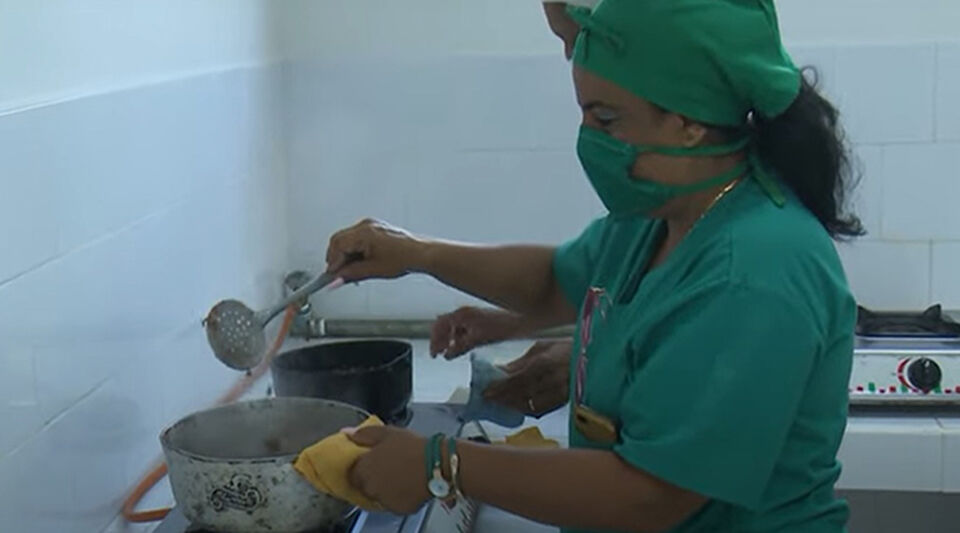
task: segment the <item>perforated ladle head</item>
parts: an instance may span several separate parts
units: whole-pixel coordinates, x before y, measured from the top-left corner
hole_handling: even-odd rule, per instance
[[[266,337],[262,321],[255,312],[238,300],[223,300],[213,307],[204,322],[208,341],[217,358],[229,367],[238,370],[248,370],[258,365],[266,349]]]
[[[248,370],[254,368],[262,361],[267,348],[265,326],[289,305],[300,301],[314,292],[329,286],[342,284],[343,280],[331,273],[325,273],[316,277],[272,308],[255,312],[238,300],[225,300],[216,304],[203,322],[209,343],[217,358],[227,366],[237,370]]]

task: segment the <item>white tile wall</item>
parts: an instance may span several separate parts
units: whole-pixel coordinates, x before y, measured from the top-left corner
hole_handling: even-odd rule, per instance
[[[960,267],[960,242],[935,243],[933,247],[931,275],[932,279],[932,293],[936,296],[936,300],[949,309],[960,309]]]
[[[939,43],[937,53],[937,75],[936,80],[937,88],[936,113],[935,118],[937,126],[937,139],[945,141],[960,141],[960,43]]]
[[[931,45],[918,45],[848,46],[839,48],[837,54],[837,78],[839,94],[838,102],[844,112],[850,134],[856,143],[930,142],[934,135],[934,107],[936,46]]]
[[[838,97],[838,88],[837,49],[830,46],[816,45],[790,46],[790,53],[795,65],[803,69],[811,66],[816,74],[815,78],[807,78],[816,82],[816,86],[833,99]]]
[[[560,148],[568,151],[574,146],[580,119],[570,68],[561,53],[543,56],[463,56],[456,71],[454,100],[457,134],[464,149],[495,150],[518,150],[527,151],[548,148]]]
[[[846,268],[851,287],[860,304],[870,308],[883,309],[899,308],[914,309],[925,308],[930,302],[930,258],[931,252],[929,243],[898,243],[879,241],[863,241],[852,244],[841,243],[837,247]]]
[[[864,239],[871,240],[881,239],[882,234],[884,187],[883,183],[884,171],[884,152],[881,146],[862,145],[856,147],[854,165],[858,172],[857,176],[859,180],[850,199],[854,211],[860,218],[867,232]]]
[[[286,70],[290,132],[292,262],[313,268],[322,262],[326,240],[331,232],[369,214],[424,233],[468,240],[558,242],[577,233],[585,222],[602,211],[581,173],[572,148],[578,119],[568,65],[558,55],[451,54],[446,57],[416,60],[359,58],[355,61],[296,63]],[[807,45],[790,47],[797,64],[817,66],[824,91],[839,105],[863,177],[851,200],[870,234],[855,245],[842,247],[848,274],[861,302],[877,308],[912,308],[940,301],[959,304],[953,282],[937,272],[948,272],[951,257],[938,251],[939,261],[930,262],[932,242],[940,249],[960,237],[956,202],[960,197],[960,64],[960,42],[869,45]],[[377,283],[328,296],[319,306],[331,315],[431,316],[472,300],[452,294],[425,279]]]
[[[299,267],[315,269],[323,265],[326,242],[332,232],[369,215],[421,232],[458,239],[488,242],[558,242],[575,235],[600,209],[573,153],[578,117],[568,65],[558,56],[496,56],[464,55],[449,58],[412,60],[362,58],[350,63],[297,63],[286,70],[290,132],[290,221],[292,261]],[[330,294],[315,302],[322,313],[337,316],[430,316],[476,300],[454,293],[429,280],[414,278],[390,283],[371,283]]]
[[[103,529],[119,511],[119,498],[160,452],[157,436],[163,425],[215,398],[235,376],[210,357],[199,321],[213,301],[232,295],[260,304],[279,292],[278,279],[286,269],[287,242],[285,166],[276,67],[261,67],[221,72],[0,115],[0,219],[0,398],[0,513],[7,531],[91,533]]]
[[[884,146],[882,178],[883,196],[882,210],[883,214],[882,237],[893,240],[951,240],[960,239],[960,211],[957,207],[957,201],[960,197],[960,143]]]

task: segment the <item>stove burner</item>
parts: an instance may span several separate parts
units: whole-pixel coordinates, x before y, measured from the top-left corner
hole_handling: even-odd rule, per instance
[[[408,426],[413,416],[413,411],[409,408],[407,408],[397,415],[390,418],[390,419],[384,422],[389,425],[406,428]]]
[[[898,312],[873,312],[859,306],[856,334],[863,337],[932,338],[960,338],[960,325],[943,313],[941,305],[935,305],[920,313]]]
[[[321,529],[305,533],[349,533],[352,529],[360,513],[354,513],[341,522],[329,528]],[[188,526],[184,533],[216,533],[209,530],[196,527]]]

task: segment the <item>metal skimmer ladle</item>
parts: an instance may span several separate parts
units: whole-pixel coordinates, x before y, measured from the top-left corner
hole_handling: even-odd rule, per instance
[[[249,370],[257,366],[263,359],[267,346],[265,327],[269,322],[290,305],[303,299],[311,294],[335,283],[339,284],[343,282],[336,274],[328,272],[317,276],[271,308],[255,312],[238,300],[225,300],[218,303],[213,307],[204,321],[208,342],[219,360],[229,367],[238,370]]]

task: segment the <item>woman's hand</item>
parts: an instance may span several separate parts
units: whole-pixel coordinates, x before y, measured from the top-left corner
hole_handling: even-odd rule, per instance
[[[563,40],[565,48],[565,54],[568,60],[572,58],[573,50],[580,28],[578,24],[566,13],[567,4],[564,2],[546,2],[543,7],[549,25],[554,34]]]
[[[427,490],[427,481],[425,467],[425,439],[407,430],[388,426],[368,427],[348,432],[348,436],[355,444],[372,449],[354,463],[349,474],[349,479],[352,486],[391,512],[400,515],[409,515],[414,513],[431,497]]]
[[[430,351],[432,358],[442,354],[448,360],[456,358],[477,347],[513,338],[523,329],[526,320],[520,315],[502,310],[471,307],[463,307],[451,313],[439,316],[434,323],[431,334]]]
[[[333,235],[330,240],[326,258],[328,271],[337,272],[346,282],[354,282],[369,279],[392,279],[400,277],[416,269],[421,265],[425,243],[408,232],[385,222],[373,219],[364,219],[358,223]]]
[[[535,417],[541,417],[565,405],[569,399],[569,373],[572,350],[572,340],[542,341],[535,344],[521,357],[508,364],[505,368],[509,375],[506,379],[491,384],[484,393],[485,398],[492,402],[509,407]]]

